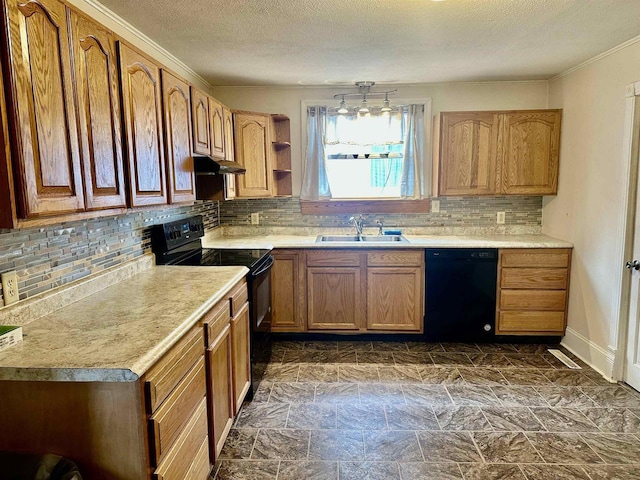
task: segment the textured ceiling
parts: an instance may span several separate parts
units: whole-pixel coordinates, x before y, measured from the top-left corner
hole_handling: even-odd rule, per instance
[[[546,79],[640,34],[640,0],[449,0],[436,2],[428,0],[134,0],[100,0],[103,4],[164,47],[214,85],[294,85],[351,84],[357,80],[373,80],[379,83],[421,83],[455,81]]]

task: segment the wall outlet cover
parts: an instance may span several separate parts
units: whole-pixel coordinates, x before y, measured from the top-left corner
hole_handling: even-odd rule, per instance
[[[440,211],[440,201],[438,200],[432,200],[431,203],[431,212],[434,213],[439,213]]]
[[[251,224],[254,225],[258,225],[260,220],[259,212],[254,212],[256,213],[251,213]]]
[[[497,224],[505,224],[505,212],[497,212],[496,221]]]
[[[14,303],[19,300],[19,296],[17,274],[15,270],[10,272],[6,272],[1,275],[2,291],[5,305],[9,305]]]

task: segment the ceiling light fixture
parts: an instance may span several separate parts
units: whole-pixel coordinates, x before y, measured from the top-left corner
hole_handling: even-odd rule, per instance
[[[346,104],[345,97],[362,97],[362,100],[358,109],[358,113],[369,113],[371,108],[367,101],[367,97],[377,97],[382,98],[384,95],[384,100],[381,108],[380,109],[381,112],[389,112],[392,110],[388,96],[398,91],[396,89],[387,91],[375,92],[370,90],[376,83],[372,81],[359,81],[354,83],[358,89],[358,92],[350,93],[352,92],[334,94],[334,99],[341,99],[341,101],[337,113],[344,114],[350,112]]]

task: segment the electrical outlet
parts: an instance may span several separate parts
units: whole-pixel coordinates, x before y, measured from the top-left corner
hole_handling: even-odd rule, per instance
[[[440,211],[440,201],[438,200],[432,200],[431,203],[431,212],[434,213],[439,213]]]
[[[1,275],[1,279],[3,295],[5,305],[9,305],[18,301],[19,297],[17,274],[15,270],[11,272],[6,272]]]
[[[260,221],[260,216],[259,212],[254,212],[256,213],[251,213],[251,224],[254,225],[259,225]]]
[[[496,223],[499,224],[505,224],[505,212],[497,212]]]

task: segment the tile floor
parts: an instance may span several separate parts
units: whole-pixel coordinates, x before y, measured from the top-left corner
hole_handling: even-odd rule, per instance
[[[245,404],[235,423],[212,474],[216,480],[301,480],[538,479],[640,479],[640,394],[627,387],[609,383],[584,364],[582,370],[570,370],[548,353],[545,345],[517,345],[431,344],[414,342],[318,341],[314,342],[277,342],[254,400]]]

